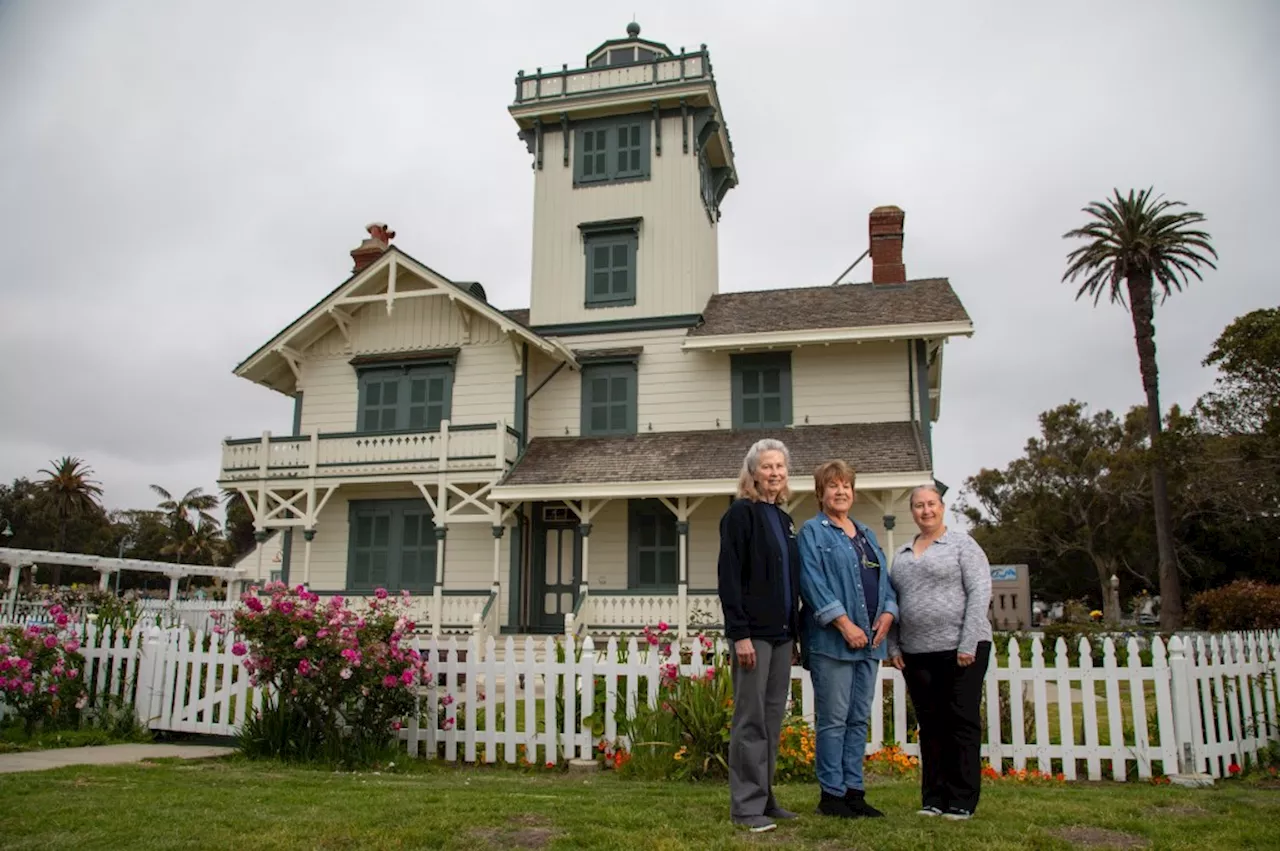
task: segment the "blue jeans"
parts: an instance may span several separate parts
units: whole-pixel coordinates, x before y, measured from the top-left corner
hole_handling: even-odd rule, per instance
[[[816,654],[811,657],[811,677],[814,689],[816,717],[816,773],[822,791],[842,797],[848,789],[863,790],[863,762],[867,744],[868,725],[876,678],[880,662],[876,660],[844,661]]]

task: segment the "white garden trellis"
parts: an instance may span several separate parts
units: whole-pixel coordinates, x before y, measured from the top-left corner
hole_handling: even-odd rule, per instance
[[[6,566],[10,601],[16,601],[21,569],[37,565],[56,565],[91,568],[99,573],[99,588],[107,589],[112,575],[123,570],[164,575],[170,580],[169,598],[176,601],[179,581],[184,577],[203,576],[220,578],[228,582],[228,600],[233,598],[232,590],[248,576],[243,569],[119,558],[86,554],[0,547],[0,565]]]

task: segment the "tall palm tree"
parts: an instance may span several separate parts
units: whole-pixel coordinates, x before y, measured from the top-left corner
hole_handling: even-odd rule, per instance
[[[1162,301],[1189,283],[1192,276],[1201,281],[1200,266],[1216,267],[1210,257],[1217,258],[1208,233],[1196,228],[1206,220],[1201,213],[1181,209],[1185,204],[1153,195],[1153,190],[1131,191],[1125,197],[1117,188],[1112,199],[1091,203],[1082,210],[1091,219],[1086,224],[1063,235],[1064,239],[1083,239],[1089,242],[1069,253],[1063,282],[1083,279],[1075,299],[1092,294],[1095,307],[1104,294],[1123,307],[1128,306],[1132,319],[1146,404],[1147,427],[1151,444],[1152,489],[1158,550],[1162,629],[1179,629],[1183,615],[1179,574],[1175,558],[1166,470],[1161,441],[1162,411],[1159,401],[1158,380],[1153,313],[1157,287]]]
[[[200,524],[209,523],[216,525],[216,520],[209,512],[218,505],[218,499],[216,495],[204,493],[202,488],[197,487],[188,491],[181,498],[176,498],[168,491],[159,485],[151,484],[151,489],[162,499],[157,508],[168,516],[171,535],[171,546],[166,549],[173,553],[177,562],[181,562],[184,548],[183,544],[198,528]]]
[[[59,460],[50,462],[50,468],[38,471],[46,477],[39,483],[52,501],[58,520],[58,550],[65,550],[69,522],[74,518],[102,510],[100,499],[103,493],[100,483],[92,478],[93,470],[81,459],[69,456],[65,456]],[[56,588],[60,583],[61,565],[52,565],[52,583]]]

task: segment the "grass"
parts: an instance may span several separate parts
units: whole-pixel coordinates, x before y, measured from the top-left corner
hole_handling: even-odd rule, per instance
[[[269,849],[428,848],[479,851],[492,848],[601,849],[905,849],[1065,849],[1075,847],[1149,847],[1158,849],[1261,848],[1280,846],[1280,790],[1233,781],[1203,791],[1139,784],[1014,785],[1004,782],[986,784],[979,816],[967,824],[915,817],[919,794],[914,780],[874,780],[869,799],[890,814],[885,820],[842,822],[811,815],[818,794],[814,784],[780,786],[778,800],[803,814],[800,820],[758,837],[738,832],[727,821],[728,791],[724,784],[651,783],[625,780],[610,774],[521,773],[504,769],[462,768],[420,763],[388,773],[335,773],[233,759],[184,763],[162,760],[133,766],[68,768],[34,773],[0,775],[0,849],[228,848],[247,847]]]
[[[63,748],[107,745],[132,742],[149,741],[151,735],[122,736],[105,729],[89,727],[78,729],[66,729],[47,731],[38,730],[29,737],[20,724],[0,727],[0,754]]]

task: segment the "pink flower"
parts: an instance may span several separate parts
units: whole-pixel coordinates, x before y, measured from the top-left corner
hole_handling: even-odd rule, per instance
[[[69,617],[64,613],[62,614],[58,614],[55,619],[55,622],[58,627],[65,627],[69,622]]]
[[[652,634],[647,635],[648,643],[652,646],[658,646],[659,640],[656,635]]]
[[[664,632],[668,630],[669,627],[666,621],[660,621],[657,626],[657,627],[660,632]]]
[[[325,628],[322,628],[317,631],[316,636],[317,639],[322,639],[326,638],[329,634],[329,630]]]
[[[48,692],[55,695],[58,691],[58,686],[55,684],[48,686]]]
[[[293,601],[285,599],[280,601],[277,606],[279,611],[284,614],[288,614],[292,613],[295,607]]]
[[[223,620],[224,616],[224,612],[214,611],[209,614],[210,619],[214,622],[217,623]]]
[[[22,690],[25,696],[29,696],[34,693],[35,687],[32,682],[29,681],[22,684]]]
[[[68,653],[73,653],[77,652],[80,646],[79,642],[75,639],[70,639],[63,644],[64,650]]]
[[[705,676],[707,680],[713,680],[716,674],[716,670],[715,667],[707,667]]]
[[[52,634],[45,636],[44,645],[47,649],[52,649],[58,646],[58,638],[54,635]]]
[[[456,719],[451,717],[445,719],[442,726],[443,730],[451,730],[455,725]]]
[[[402,722],[398,720],[394,720],[391,724],[391,728],[395,731],[399,731],[402,727]]]
[[[413,670],[410,668],[405,668],[401,675],[400,680],[405,686],[413,684]]]
[[[294,589],[300,596],[304,596],[307,591],[305,584],[298,584]]]
[[[306,635],[300,635],[294,643],[295,649],[304,649],[307,645],[308,641]]]
[[[243,599],[245,606],[250,610],[254,612],[259,613],[264,610],[264,606],[260,599],[255,596],[247,595]]]
[[[452,694],[447,694],[442,698],[441,702],[443,706],[448,707],[454,703],[454,698]]]
[[[350,679],[353,674],[352,669],[348,667],[344,667],[340,672],[340,677],[344,680]]]
[[[312,670],[312,665],[309,659],[303,658],[298,663],[297,668],[297,672],[304,677],[309,676]]]
[[[66,675],[68,679],[74,679],[78,678],[80,673],[78,669],[72,668],[73,669],[68,669]]]
[[[231,649],[232,654],[236,656],[244,656],[247,652],[247,646],[242,642],[236,641],[233,645]]]
[[[88,700],[87,694],[83,694],[76,700],[75,706],[77,710],[83,710],[87,704]]]
[[[394,688],[398,683],[397,679],[393,674],[388,674],[383,679],[382,685],[386,688]]]
[[[375,597],[379,600],[385,600],[388,596],[388,591],[384,588],[380,587],[375,590]]]

